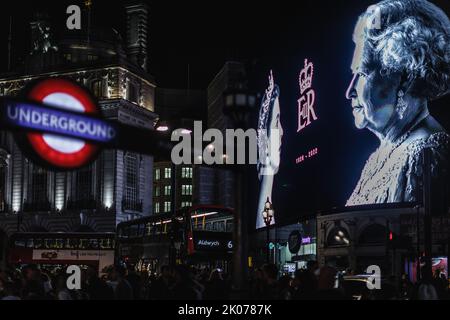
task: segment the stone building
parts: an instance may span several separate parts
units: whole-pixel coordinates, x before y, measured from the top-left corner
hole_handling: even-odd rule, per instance
[[[114,232],[116,224],[122,221],[151,214],[152,210],[152,185],[153,157],[120,150],[103,150],[95,162],[84,168],[70,172],[53,172],[35,165],[22,154],[10,133],[1,131],[0,146],[0,242],[2,249],[0,253],[0,262],[5,259],[6,238],[16,232]],[[153,129],[157,118],[154,112],[155,82],[147,71],[147,22],[148,8],[143,5],[126,6],[127,18],[127,41],[123,41],[121,35],[113,29],[91,27],[87,29],[68,31],[59,39],[53,38],[45,16],[39,15],[31,24],[31,52],[27,54],[22,64],[14,68],[14,72],[0,74],[0,95],[5,96],[16,96],[29,81],[44,77],[64,77],[72,79],[91,90],[98,100],[104,117],[141,128]]]

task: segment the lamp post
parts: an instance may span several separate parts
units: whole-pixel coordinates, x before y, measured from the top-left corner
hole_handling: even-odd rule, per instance
[[[265,204],[264,209],[262,213],[263,217],[266,227],[267,236],[266,241],[266,259],[267,263],[270,263],[270,250],[269,246],[270,242],[270,226],[274,216],[274,212],[272,203],[268,200],[270,199],[268,197],[267,200]]]
[[[248,240],[247,242],[248,226],[247,193],[247,165],[243,164],[239,165],[234,165],[235,177],[235,195],[236,207],[234,220],[233,239],[233,287],[235,291],[241,293],[245,292],[247,288],[248,270]],[[256,96],[248,92],[241,83],[235,89],[224,92],[223,113],[230,118],[235,129],[239,128],[245,130],[249,128],[249,115],[253,112],[256,102]]]

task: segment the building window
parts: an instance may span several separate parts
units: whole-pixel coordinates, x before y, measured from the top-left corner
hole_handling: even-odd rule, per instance
[[[171,186],[165,186],[164,189],[164,195],[166,196],[170,196],[171,194]]]
[[[102,98],[104,96],[103,89],[103,83],[101,79],[98,79],[91,82],[91,90],[94,96],[98,98]]]
[[[72,55],[70,53],[66,53],[63,55],[65,60],[70,61],[72,60]]]
[[[87,57],[88,61],[94,61],[98,60],[98,56],[96,55],[88,54]]]
[[[67,201],[67,209],[71,210],[74,209],[96,209],[96,204],[95,200],[93,196],[93,190],[92,179],[93,175],[92,166],[90,166],[77,170],[73,175],[74,187],[74,191],[72,194],[72,198]]]
[[[155,187],[155,197],[159,197],[160,195],[160,187]]]
[[[182,195],[192,195],[193,192],[192,185],[182,185]]]
[[[166,179],[170,179],[171,177],[171,168],[165,168],[164,171],[164,178]]]
[[[6,192],[6,181],[7,165],[6,163],[2,163],[0,166],[0,212],[5,212],[7,208],[6,205],[6,196],[5,198]],[[0,256],[1,258],[1,254]]]
[[[138,90],[136,86],[132,83],[128,81],[127,86],[127,100],[128,100],[132,102],[138,103]]]
[[[138,207],[139,206],[138,191],[139,177],[138,172],[138,158],[137,154],[127,152],[124,158],[125,175],[124,180],[125,184],[124,193],[124,209],[127,210],[140,211]]]
[[[156,202],[154,206],[154,213],[156,214],[160,213],[160,203],[158,202]]]
[[[192,202],[182,202],[181,204],[181,208],[190,207],[192,206]]]
[[[37,167],[31,167],[31,174],[30,197],[26,203],[24,203],[24,211],[47,211],[51,209],[47,194],[48,181],[47,180],[47,173],[44,169]]]
[[[155,179],[156,181],[160,180],[160,169],[158,168],[159,169],[155,169]]]
[[[165,203],[164,201],[164,212],[170,212],[171,210],[171,203],[170,201],[166,201]]]
[[[193,169],[189,167],[183,167],[182,170],[182,178],[192,178],[193,174]]]

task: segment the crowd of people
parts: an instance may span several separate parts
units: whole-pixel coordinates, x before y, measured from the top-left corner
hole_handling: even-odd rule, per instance
[[[41,269],[36,265],[27,265],[21,268],[10,268],[6,270],[0,270],[0,300],[220,300],[235,299],[231,276],[220,269],[197,268],[185,265],[178,265],[173,267],[163,266],[157,275],[146,272],[137,272],[134,267],[122,265],[112,266],[100,277],[97,270],[91,267],[84,268],[81,275],[81,290],[69,290],[67,286],[68,275],[62,268],[58,271]],[[276,265],[268,264],[252,270],[245,295],[239,298],[259,300],[346,300],[355,299],[354,288],[339,283],[339,274],[335,268],[328,266],[320,268],[316,261],[311,261],[305,269],[297,270],[293,276],[280,274]],[[383,284],[383,290],[367,290],[358,298],[365,299],[405,299],[430,300],[447,299],[447,291],[448,281],[443,273],[437,271],[432,280],[412,284],[407,277],[402,277],[399,286]]]

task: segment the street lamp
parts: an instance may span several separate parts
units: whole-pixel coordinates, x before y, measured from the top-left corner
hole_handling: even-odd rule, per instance
[[[247,288],[248,266],[248,231],[247,184],[248,180],[247,175],[246,164],[242,165],[237,165],[233,167],[235,174],[235,194],[236,208],[234,220],[233,244],[233,286],[237,293],[245,294]],[[223,93],[223,110],[224,115],[228,116],[234,129],[241,129],[246,130],[249,126],[249,119],[252,112],[254,111],[256,103],[256,97],[253,93],[248,92],[242,82],[238,82],[236,87],[235,87]],[[228,161],[227,157],[223,158]]]
[[[274,216],[274,212],[272,203],[268,200],[270,199],[268,197],[267,200],[265,204],[264,209],[262,213],[263,217],[266,227],[267,237],[266,250],[267,254],[266,259],[267,259],[267,263],[270,263],[270,250],[269,246],[270,240],[270,226]]]
[[[169,129],[169,127],[166,121],[158,121],[157,125],[156,126],[156,130],[160,132],[167,132]]]

